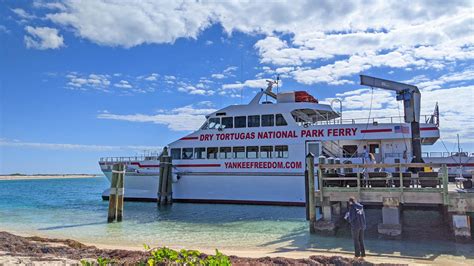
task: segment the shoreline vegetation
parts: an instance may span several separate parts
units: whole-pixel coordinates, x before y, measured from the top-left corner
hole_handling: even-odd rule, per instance
[[[63,264],[90,265],[100,265],[100,263],[106,261],[110,263],[106,265],[146,265],[151,256],[153,258],[166,256],[162,254],[154,254],[149,247],[144,251],[119,249],[104,249],[89,245],[86,245],[77,241],[69,239],[63,239],[45,238],[36,236],[26,237],[0,231],[0,265],[23,264],[29,265],[46,264],[65,265]],[[232,256],[226,256],[216,251],[216,255],[208,255],[199,253],[199,257],[205,261],[211,261],[210,265],[218,265],[211,262],[220,256],[224,261],[228,258],[233,265],[362,265],[382,265],[368,262],[363,259],[356,259],[351,257],[315,255],[305,258],[297,259],[281,257],[265,257],[255,258]],[[176,251],[179,254],[190,254],[194,252],[189,250]],[[384,263],[383,265],[401,265],[399,264],[390,264]],[[161,248],[153,250],[166,250],[171,250]],[[156,265],[162,265],[165,263],[159,263]],[[174,265],[181,265],[175,263],[171,263]]]
[[[96,177],[101,175],[99,174],[25,174],[15,173],[13,174],[0,174],[0,181],[3,180],[25,180],[46,179],[62,179],[81,178],[91,178]]]

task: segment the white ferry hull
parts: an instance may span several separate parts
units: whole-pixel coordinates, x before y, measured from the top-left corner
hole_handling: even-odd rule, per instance
[[[174,180],[173,187],[173,201],[178,202],[207,203],[225,203],[248,204],[277,205],[283,205],[300,206],[304,205],[305,200],[304,181],[304,176],[300,175],[274,176],[238,175],[229,176],[212,174],[214,175],[195,175],[183,176],[178,180]],[[128,172],[125,176],[125,190],[124,194],[125,200],[136,201],[156,201],[158,188],[158,175],[138,175]],[[107,199],[109,194],[109,188],[103,192],[102,198]],[[110,180],[110,172],[105,175]]]

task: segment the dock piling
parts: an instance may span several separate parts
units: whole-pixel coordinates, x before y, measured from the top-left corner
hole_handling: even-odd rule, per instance
[[[306,157],[306,165],[308,176],[308,194],[307,199],[308,197],[308,203],[306,207],[309,218],[310,224],[310,232],[314,234],[314,225],[316,221],[316,217],[315,194],[315,180],[314,175],[315,177],[314,166],[314,155],[310,152]]]
[[[160,164],[159,183],[157,197],[157,205],[166,205],[172,203],[172,160],[170,156],[168,156],[168,152],[166,147],[165,147],[161,156],[160,157]]]
[[[311,194],[309,192],[309,177],[307,167],[305,170],[305,198],[306,220],[308,221],[310,220],[309,209],[309,199],[311,196]],[[313,196],[314,198],[314,195]]]
[[[108,223],[114,222],[115,220],[120,221],[122,220],[123,210],[123,197],[124,191],[123,187],[124,183],[123,178],[124,180],[124,165],[120,163],[113,165],[112,169],[112,173],[111,186],[109,196]]]
[[[121,222],[123,217],[124,199],[124,165],[120,164],[119,172],[120,170],[121,172],[122,173],[118,173],[117,188],[117,211],[116,220],[117,222]]]

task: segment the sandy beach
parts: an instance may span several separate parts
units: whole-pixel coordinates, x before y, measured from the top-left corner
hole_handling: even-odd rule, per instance
[[[0,181],[3,180],[27,180],[48,179],[64,179],[83,178],[92,178],[97,176],[99,175],[93,174],[43,174],[39,174],[37,175],[0,175]]]
[[[31,265],[54,265],[77,264],[82,259],[94,260],[98,257],[113,259],[122,264],[128,264],[146,259],[148,255],[142,247],[135,246],[108,245],[88,243],[83,243],[69,239],[59,239],[25,235],[26,234],[16,235],[6,232],[0,232],[0,265],[24,264]],[[390,255],[384,255],[369,253],[365,259],[355,259],[350,252],[341,252],[336,249],[331,251],[323,250],[291,250],[283,251],[259,249],[238,250],[234,249],[221,249],[220,251],[230,257],[233,265],[323,265],[329,264],[344,265],[473,265],[474,260],[460,256],[441,255],[428,258],[413,258],[401,256],[396,254]],[[205,254],[214,254],[214,250],[193,247]],[[184,247],[169,247],[178,250]]]
[[[53,265],[78,264],[82,259],[93,260],[99,257],[112,259],[116,264],[134,264],[138,262],[145,262],[149,255],[148,253],[142,250],[133,250],[125,248],[106,248],[83,244],[77,241],[68,239],[53,239],[38,237],[37,236],[27,237],[15,235],[5,232],[0,232],[0,265],[16,265],[20,264],[35,265]],[[313,254],[305,258],[292,258],[276,256],[252,257],[246,255],[242,256],[237,256],[227,253],[233,265],[297,265],[325,265],[329,264],[346,265],[375,265],[372,263],[368,262],[363,259],[356,259],[349,256],[336,256],[328,254]],[[215,252],[203,252],[209,254],[211,254]],[[384,265],[396,265],[392,263]],[[208,255],[203,254],[204,257]]]

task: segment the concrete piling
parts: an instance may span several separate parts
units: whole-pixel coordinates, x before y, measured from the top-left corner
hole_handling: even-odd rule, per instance
[[[400,199],[397,197],[383,197],[382,218],[382,223],[378,225],[378,232],[382,235],[393,237],[397,237],[401,236],[402,228],[400,214],[401,216],[400,207]]]
[[[471,230],[470,217],[464,213],[457,213],[451,215],[452,221],[452,228],[455,240],[458,242],[467,242],[471,240],[472,238],[471,234]]]

